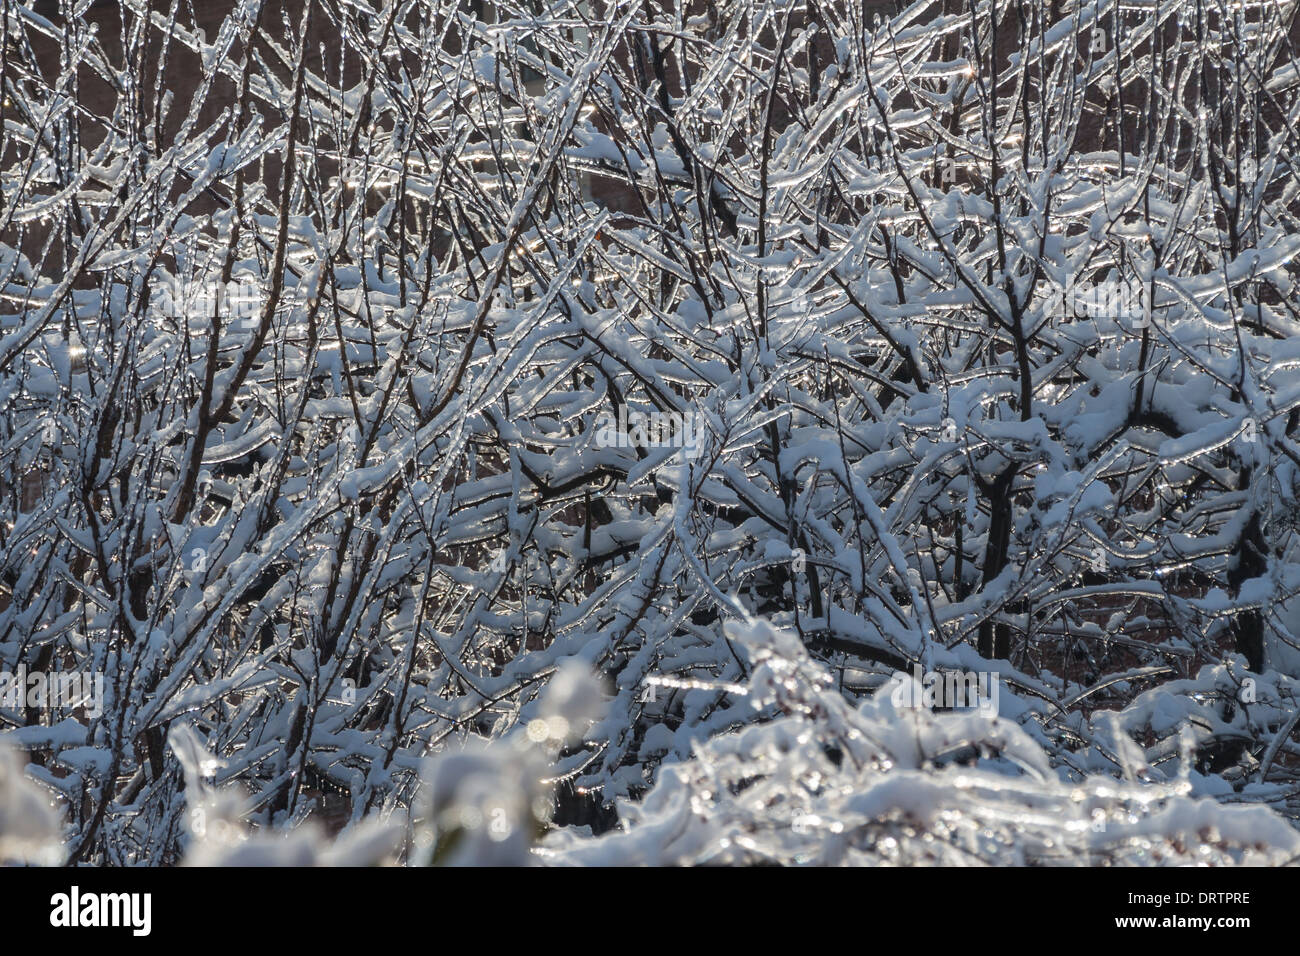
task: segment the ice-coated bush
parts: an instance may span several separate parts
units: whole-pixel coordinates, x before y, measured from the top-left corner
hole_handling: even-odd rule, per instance
[[[623,2],[619,0],[232,0],[228,3],[10,3],[0,18],[0,741],[28,759],[6,757],[3,854],[96,865],[244,862],[912,861],[1280,861],[1300,807],[1300,167],[1293,162],[1300,111],[1294,4],[1012,0]],[[894,672],[995,677],[997,721],[891,686]]]

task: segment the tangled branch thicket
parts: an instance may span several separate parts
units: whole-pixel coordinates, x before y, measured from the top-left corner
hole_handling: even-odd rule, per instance
[[[684,806],[751,834],[702,782],[724,755],[732,790],[762,764],[768,801],[850,772],[835,733],[876,733],[899,716],[872,694],[896,671],[994,671],[1004,688],[996,734],[953,716],[972,773],[999,772],[1011,740],[1059,810],[1076,783],[1100,775],[1219,801],[1300,812],[1300,551],[1297,547],[1300,323],[1297,306],[1300,84],[1295,3],[946,0],[893,3],[241,0],[197,13],[189,3],[129,0],[104,9],[4,1],[0,130],[0,671],[103,674],[100,707],[0,703],[2,738],[28,751],[27,776],[58,801],[66,857],[87,863],[176,862],[196,836],[187,797],[239,787],[238,824],[278,832],[317,815],[355,835],[371,819],[418,819],[424,760],[479,736],[510,746],[568,712],[546,701],[553,674],[579,663],[605,680],[605,701],[553,740],[554,805],[524,804],[557,861],[649,850],[634,826],[582,849],[575,835]],[[836,859],[844,828],[884,826],[880,788],[851,807],[820,796],[801,811],[822,821],[798,839],[720,844],[708,833],[654,859]],[[756,662],[739,635],[777,629],[791,668],[827,668],[834,692],[791,729],[789,700],[752,693]],[[817,752],[772,765],[768,748],[786,734]],[[1028,830],[1045,834],[1033,800],[1010,800]],[[1011,844],[973,840],[964,853],[997,861]],[[1261,808],[1253,841],[1287,844]],[[951,775],[936,752],[908,773]],[[678,423],[664,441],[628,421]]]

